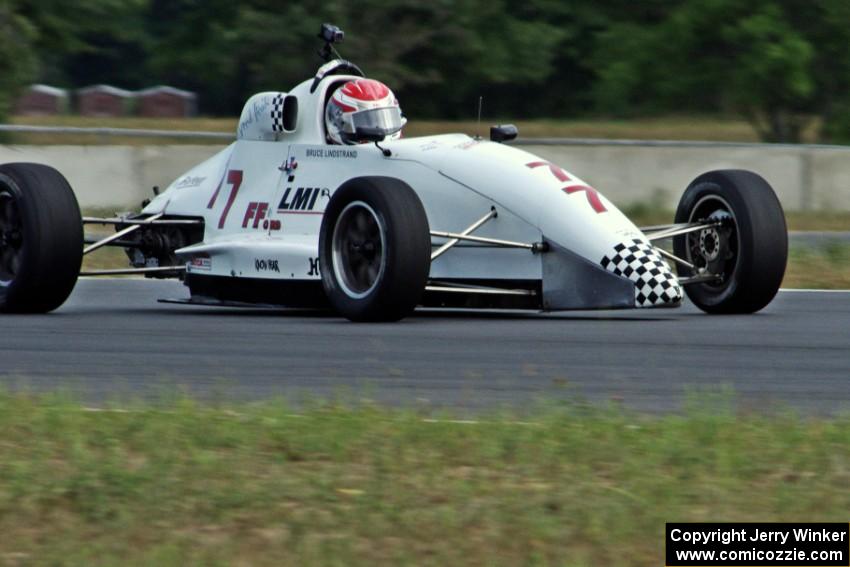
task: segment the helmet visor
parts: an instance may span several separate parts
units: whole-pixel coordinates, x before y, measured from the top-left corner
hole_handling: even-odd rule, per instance
[[[383,108],[373,109],[361,111],[352,114],[352,123],[355,130],[363,128],[376,130],[383,133],[388,136],[400,131],[404,125],[404,121],[399,107],[385,107]]]

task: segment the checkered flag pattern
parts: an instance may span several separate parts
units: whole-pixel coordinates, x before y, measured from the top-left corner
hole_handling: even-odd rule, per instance
[[[601,264],[606,270],[627,278],[635,283],[635,293],[636,307],[648,307],[669,304],[677,304],[682,300],[683,294],[676,276],[672,273],[671,269],[652,245],[635,238],[631,243],[622,243],[615,246],[613,255],[603,257]]]
[[[283,132],[283,115],[284,97],[283,93],[279,93],[273,98],[272,103],[271,117],[272,119],[272,130],[275,132]]]

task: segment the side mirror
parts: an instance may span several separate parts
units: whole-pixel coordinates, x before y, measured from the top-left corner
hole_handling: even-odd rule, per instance
[[[495,125],[490,127],[490,140],[499,143],[514,140],[518,135],[518,130],[516,126],[512,124],[506,124],[502,125]]]

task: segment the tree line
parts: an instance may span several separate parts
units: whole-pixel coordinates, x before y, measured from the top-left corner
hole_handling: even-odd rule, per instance
[[[32,81],[73,88],[103,82],[131,90],[162,83],[198,92],[202,114],[235,116],[250,93],[262,90],[286,90],[314,73],[319,63],[317,32],[322,21],[334,22],[348,32],[340,51],[372,76],[392,86],[410,118],[473,119],[479,96],[484,96],[487,117],[550,118],[585,116],[631,117],[675,113],[743,115],[767,142],[797,142],[810,121],[818,119],[822,141],[850,142],[850,2],[843,0],[526,0],[522,2],[503,0],[326,0],[322,2],[295,0],[75,0],[0,0],[0,115],[7,112],[18,88]]]

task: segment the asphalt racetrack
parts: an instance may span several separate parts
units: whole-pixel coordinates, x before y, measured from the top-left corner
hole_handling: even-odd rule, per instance
[[[186,298],[189,292],[180,283],[121,279],[100,280],[82,279],[67,304],[53,314],[38,316],[0,315],[0,384],[37,391],[64,390],[93,403],[163,395],[180,390],[205,399],[253,400],[284,396],[297,404],[313,398],[369,399],[404,406],[426,405],[472,411],[509,406],[531,407],[541,400],[613,401],[641,411],[676,411],[697,392],[732,390],[740,408],[792,408],[811,414],[845,413],[850,407],[850,293],[783,291],[765,311],[753,316],[706,316],[689,304],[680,309],[558,313],[492,312],[423,310],[398,324],[353,324],[324,312],[196,307],[156,303],[157,298]]]

